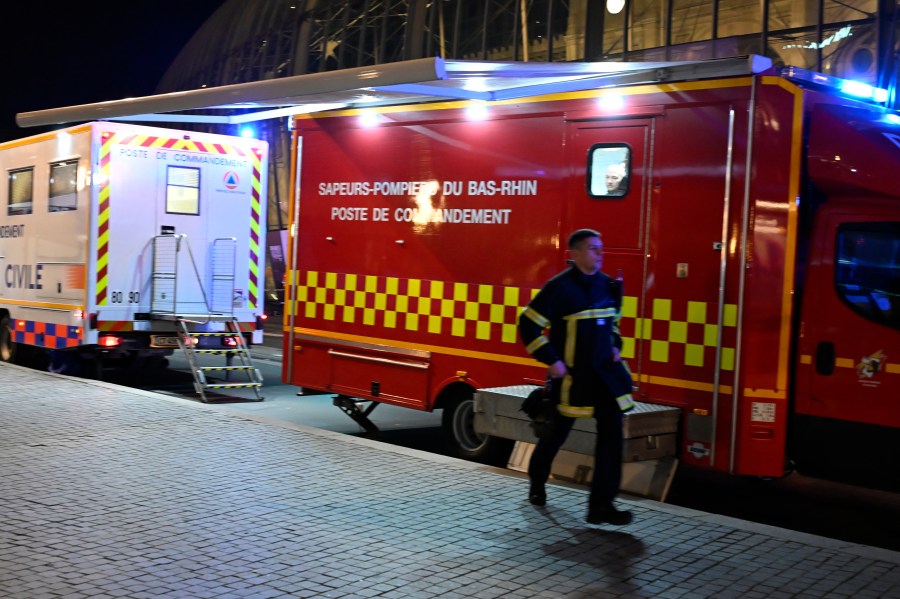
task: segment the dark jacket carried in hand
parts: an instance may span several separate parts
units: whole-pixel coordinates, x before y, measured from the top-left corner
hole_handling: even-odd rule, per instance
[[[602,273],[586,275],[573,266],[549,280],[524,310],[519,319],[519,331],[528,352],[541,362],[549,365],[562,359],[570,373],[555,383],[554,395],[558,393],[559,401],[558,409],[561,414],[572,417],[592,417],[598,393],[610,393],[624,412],[633,408],[631,375],[624,361],[613,362],[613,347],[622,348],[618,325],[621,314],[621,283]],[[545,333],[549,326],[549,335]]]

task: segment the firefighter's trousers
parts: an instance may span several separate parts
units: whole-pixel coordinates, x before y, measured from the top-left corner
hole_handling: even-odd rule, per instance
[[[612,397],[604,393],[595,406],[594,415],[597,431],[594,455],[594,469],[592,475],[590,499],[590,507],[600,509],[611,505],[618,492],[621,482],[623,451],[623,414]],[[543,485],[549,477],[553,461],[559,450],[566,440],[576,420],[556,413],[547,432],[538,442],[530,460],[528,472],[532,485]]]

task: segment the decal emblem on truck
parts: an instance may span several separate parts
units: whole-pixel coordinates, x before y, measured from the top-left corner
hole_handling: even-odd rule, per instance
[[[233,190],[237,188],[240,182],[239,175],[233,171],[229,171],[224,174],[223,180],[225,187],[230,190]]]
[[[710,452],[703,443],[695,442],[686,448],[687,452],[694,456],[697,459],[703,459],[708,456]]]
[[[868,382],[882,369],[886,362],[887,357],[882,350],[878,351],[868,356],[863,357],[856,367],[857,374],[860,380],[864,382]]]

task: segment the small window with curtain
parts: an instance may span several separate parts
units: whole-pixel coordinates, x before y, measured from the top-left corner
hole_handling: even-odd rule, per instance
[[[588,150],[588,160],[586,174],[586,183],[589,196],[598,198],[607,197],[623,197],[629,192],[631,148],[625,144],[595,144]]]
[[[199,215],[200,183],[200,169],[191,167],[167,166],[166,212],[172,214]]]
[[[56,212],[77,210],[77,160],[72,160],[50,164],[49,185],[48,212]]]
[[[30,167],[9,171],[9,180],[8,215],[12,216],[32,214],[33,209],[33,181],[34,167]]]
[[[837,231],[835,274],[836,289],[841,300],[857,313],[870,320],[900,330],[900,222],[888,223],[855,223],[843,225]]]

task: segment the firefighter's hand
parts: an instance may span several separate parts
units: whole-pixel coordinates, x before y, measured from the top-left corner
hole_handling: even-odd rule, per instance
[[[548,368],[548,372],[550,377],[554,379],[559,379],[564,377],[568,372],[564,362],[562,360],[558,360],[552,364]]]
[[[620,352],[619,348],[613,346],[612,351],[612,358],[614,362],[618,362],[622,360],[621,352]]]

